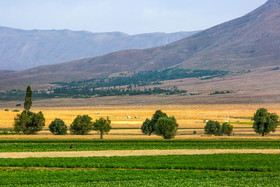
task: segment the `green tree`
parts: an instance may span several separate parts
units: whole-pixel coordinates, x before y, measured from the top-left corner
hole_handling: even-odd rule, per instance
[[[175,117],[162,117],[158,119],[155,125],[155,133],[160,136],[161,136],[165,139],[169,139],[174,138],[178,129],[178,123],[176,121]]]
[[[110,123],[111,125],[111,119],[110,121],[109,117],[105,118],[107,119],[103,118],[97,119],[93,124],[93,130],[98,131],[100,134],[100,139],[103,139],[103,135],[106,133],[107,135],[108,133],[111,129]]]
[[[151,120],[147,119],[146,120],[142,125],[141,129],[144,134],[148,134],[149,136],[153,133],[155,132],[155,125],[157,122],[159,118],[164,117],[168,117],[166,113],[164,113],[160,110],[157,110],[153,115]]]
[[[21,114],[17,114],[17,115],[14,120],[14,130],[16,133],[31,134],[36,134],[39,130],[40,132],[45,125],[45,119],[41,111],[37,113],[29,112],[31,111],[26,111],[24,110]]]
[[[53,120],[49,126],[49,130],[55,135],[66,135],[67,133],[67,127],[64,121],[60,119],[56,118],[54,121]]]
[[[32,103],[32,91],[30,86],[28,86],[26,90],[26,94],[24,102],[24,108],[26,112],[26,113],[31,109]]]
[[[229,136],[231,135],[233,130],[233,126],[228,123],[223,123],[222,128],[222,134],[225,134]]]
[[[143,133],[147,135],[150,134],[151,130],[152,131],[150,123],[151,123],[151,120],[147,118],[143,123],[141,127],[142,134]]]
[[[204,128],[205,134],[214,135],[219,136],[217,135],[221,135],[221,126],[219,122],[218,121],[214,121],[210,120],[210,122],[209,120]]]
[[[260,134],[263,136],[268,134],[271,132],[275,132],[276,129],[279,123],[279,117],[277,114],[271,113],[268,112],[267,109],[263,108],[261,108],[257,110],[257,111],[254,115],[252,119],[254,122],[253,127],[255,132]]]
[[[78,135],[83,135],[88,134],[92,127],[92,121],[91,123],[92,118],[87,115],[82,115],[84,116],[78,115],[74,120],[72,124],[70,126],[70,130],[71,134]]]

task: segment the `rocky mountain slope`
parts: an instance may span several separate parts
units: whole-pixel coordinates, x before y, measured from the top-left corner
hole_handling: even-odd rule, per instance
[[[51,30],[47,31],[41,30],[23,30],[1,27],[0,28],[0,70],[22,70],[42,65],[46,65],[64,62],[83,58],[96,56],[127,49],[143,49],[168,44],[196,33],[197,32],[182,32],[166,34],[168,33],[153,33],[134,35],[130,35],[118,32],[104,33],[93,33],[84,31],[76,32],[68,30]]]

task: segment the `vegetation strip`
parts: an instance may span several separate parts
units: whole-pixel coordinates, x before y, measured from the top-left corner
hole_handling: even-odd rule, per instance
[[[99,157],[126,156],[143,156],[164,155],[191,155],[214,154],[228,154],[226,153],[234,154],[243,153],[276,154],[280,154],[280,149],[241,149],[243,150],[235,149],[219,149],[199,150],[182,149],[178,150],[118,150],[96,151],[82,151],[74,152],[76,151],[68,152],[12,152],[0,153],[0,158],[31,158],[54,157]]]
[[[233,140],[228,139],[226,140],[162,140],[98,140],[0,140],[0,152],[43,152],[66,151],[91,151],[114,150],[150,150],[157,149],[155,150],[192,149],[280,149],[280,140],[241,140],[243,139]],[[69,148],[70,144],[73,144],[73,149]]]
[[[28,170],[16,169],[12,170],[0,169],[0,185],[19,186],[17,185],[26,186],[101,186],[209,186],[210,183],[213,186],[265,186],[269,185],[274,186],[279,186],[280,184],[279,178],[280,174],[279,172],[266,173],[236,172],[208,171],[185,171],[163,170],[158,171],[154,170],[94,170],[90,171],[78,170],[33,170]]]
[[[0,167],[39,167],[46,168],[44,167],[55,168],[95,168],[112,169],[116,168],[123,169],[160,169],[195,170],[211,170],[234,171],[251,171],[268,172],[266,171],[280,172],[280,154],[213,154],[211,155],[178,155],[144,156],[131,156],[99,157],[74,157],[38,158],[4,158],[0,159]]]

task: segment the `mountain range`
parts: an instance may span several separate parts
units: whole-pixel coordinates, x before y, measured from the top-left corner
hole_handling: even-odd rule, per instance
[[[99,33],[94,33],[83,31],[57,30],[24,30],[2,27],[0,27],[0,70],[22,70],[43,65],[48,65],[84,58],[91,57],[128,49],[143,49],[168,44],[191,35],[198,32],[159,33],[152,33],[133,35],[129,35],[121,32]]]
[[[258,71],[269,71],[277,77],[280,75],[276,67],[280,66],[280,0],[268,0],[264,5],[244,16],[236,19],[216,26],[170,44],[141,50],[127,50],[91,58],[87,58],[70,62],[38,67],[18,72],[7,73],[1,76],[0,81],[1,89],[21,86],[25,86],[29,84],[38,85],[41,87],[48,87],[50,82],[81,80],[93,78],[105,77],[115,73],[127,71],[134,72],[144,70],[158,70],[173,67],[188,69],[223,70],[238,72],[249,70],[253,72]],[[271,71],[273,69],[277,71]]]

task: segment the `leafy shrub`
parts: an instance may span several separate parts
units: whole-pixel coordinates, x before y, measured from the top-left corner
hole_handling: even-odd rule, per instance
[[[155,125],[157,122],[159,118],[164,117],[168,117],[166,113],[164,113],[160,110],[157,110],[153,115],[153,116],[151,120],[147,119],[146,120],[143,124],[142,123],[141,129],[144,134],[146,134],[150,135],[155,132]]]
[[[233,130],[233,126],[228,123],[223,123],[222,128],[222,134],[225,134],[229,136],[231,135]]]
[[[74,120],[70,127],[70,130],[71,134],[78,135],[84,135],[88,134],[92,127],[92,121],[91,123],[92,118],[87,115],[83,115],[83,116],[78,115]]]
[[[13,112],[20,112],[20,110],[16,109],[14,110],[11,111]]]
[[[214,121],[210,120],[210,122],[209,120],[204,128],[205,132],[205,134],[213,135],[217,135],[215,136],[221,135],[222,131],[220,123],[218,121]]]
[[[37,132],[42,130],[42,129],[45,125],[45,119],[41,111],[37,113],[35,113],[28,111],[28,112],[24,110],[21,114],[17,114],[17,115],[14,120],[15,120],[14,126],[14,130],[16,133],[31,134],[36,134]]]
[[[53,134],[58,135],[63,135],[67,134],[67,127],[64,121],[60,119],[56,118],[54,121],[53,120],[49,126],[49,129]]]
[[[4,111],[9,111],[9,109],[5,109]]]
[[[161,136],[165,139],[169,139],[174,138],[178,129],[178,123],[176,121],[175,117],[162,117],[158,119],[156,124],[155,125],[155,133],[160,136]]]
[[[279,124],[279,116],[276,114],[272,113],[268,113],[267,109],[263,108],[259,108],[252,119],[254,122],[253,127],[255,132],[261,134],[262,134],[262,136],[269,134],[271,132],[275,132],[276,129]]]

